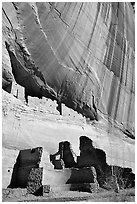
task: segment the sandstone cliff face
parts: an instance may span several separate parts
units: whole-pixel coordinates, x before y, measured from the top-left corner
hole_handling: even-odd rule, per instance
[[[9,54],[12,68],[12,72],[17,83],[24,87],[27,95],[41,97],[43,96],[60,101],[69,107],[92,119],[97,119],[96,108],[108,118],[116,121],[132,132],[134,132],[134,99],[135,95],[134,78],[134,13],[130,3],[46,3],[39,2],[35,3],[3,3],[3,39],[6,43],[6,47]],[[91,96],[94,95],[94,103]]]
[[[15,83],[22,86],[25,90],[25,94],[34,97],[34,100],[30,97],[29,102],[30,107],[26,106],[19,100],[14,97],[10,94],[3,92],[3,165],[3,183],[4,187],[8,185],[13,170],[6,172],[9,167],[12,169],[19,150],[26,148],[32,148],[38,146],[42,146],[45,152],[44,159],[44,164],[47,169],[52,168],[49,159],[49,155],[57,151],[59,142],[68,141],[72,144],[74,150],[78,156],[79,136],[86,135],[94,141],[96,147],[104,150],[106,154],[106,162],[111,165],[117,165],[134,169],[134,140],[125,137],[121,130],[134,139],[134,113],[135,93],[134,64],[135,56],[134,37],[135,33],[134,29],[134,13],[130,3],[68,3],[57,3],[37,2],[25,3],[3,3],[2,17],[3,22],[2,26],[3,38],[2,66],[3,70],[3,89],[10,93],[14,93]],[[55,101],[63,103],[69,108],[71,108],[70,113],[66,116],[64,111],[63,116],[59,116],[56,110]],[[93,126],[89,126],[81,115],[76,112],[93,120],[99,120]],[[35,97],[41,98],[46,97],[39,102]],[[9,161],[9,154],[11,155],[12,161]],[[53,100],[53,102],[46,100],[46,98]]]

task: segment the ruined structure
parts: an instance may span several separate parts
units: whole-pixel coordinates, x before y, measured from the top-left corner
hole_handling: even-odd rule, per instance
[[[67,187],[67,190],[75,191],[98,192],[99,187],[104,188],[108,190],[113,188],[117,193],[119,190],[119,188],[135,187],[135,177],[131,169],[127,168],[122,168],[117,166],[113,167],[114,171],[113,173],[111,167],[106,162],[106,156],[104,152],[100,149],[95,148],[91,139],[86,136],[80,136],[80,156],[78,156],[76,163],[74,160],[74,154],[72,150],[71,145],[68,141],[60,142],[58,152],[53,155],[50,155],[50,160],[54,166],[55,170],[49,171],[52,177],[56,171],[60,184],[62,181],[61,187]],[[27,188],[27,192],[36,195],[44,195],[44,193],[49,193],[50,189],[52,190],[55,188],[56,184],[50,186],[47,182],[47,178],[50,174],[47,171],[44,178],[44,174],[43,167],[38,166],[40,165],[42,154],[42,148],[38,147],[33,149],[21,150],[18,156],[14,167],[10,184],[7,188]],[[63,182],[62,180],[61,174],[63,175]],[[58,159],[55,158],[58,156]]]
[[[39,168],[39,164],[41,160],[42,152],[42,146],[40,149],[40,147],[38,148],[23,150],[21,150],[18,156],[15,164],[13,170],[11,181],[9,186],[7,187],[10,188],[16,188],[20,187],[21,188],[25,188],[27,186],[28,178],[32,168]]]
[[[129,2],[112,2],[108,3],[98,2],[65,2],[54,3],[42,2],[3,2],[2,7],[2,66],[3,110],[3,187],[22,187],[26,186],[26,180],[19,181],[16,177],[19,175],[18,171],[25,167],[27,174],[27,180],[31,169],[22,165],[19,161],[23,150],[27,149],[27,154],[31,156],[30,150],[39,147],[43,147],[42,166],[35,161],[32,166],[32,173],[29,179],[31,184],[31,179],[37,172],[36,168],[43,172],[45,185],[51,185],[54,189],[54,183],[59,186],[68,183],[66,189],[73,189],[77,188],[74,182],[72,187],[72,180],[77,171],[83,175],[87,171],[92,174],[96,169],[98,184],[104,185],[105,179],[110,176],[105,172],[112,173],[111,166],[123,169],[122,173],[123,177],[128,174],[130,179],[134,182],[135,162],[135,117],[135,75],[134,71],[135,67],[135,16],[133,8]],[[79,188],[92,189],[90,181],[84,188],[79,182]],[[29,106],[24,105],[24,97]],[[72,149],[76,152],[75,159],[73,154]],[[41,100],[36,103],[36,97]],[[69,115],[65,114],[69,109]],[[16,84],[19,88],[14,88]],[[18,153],[20,155],[16,161]],[[127,186],[131,185],[127,181]],[[90,121],[87,125],[88,118]],[[16,90],[16,94],[12,93]],[[11,158],[9,162],[9,154]],[[120,178],[118,180],[120,186]]]
[[[67,168],[76,167],[76,163],[73,156],[73,152],[71,148],[71,144],[67,141],[63,141],[65,142],[60,142],[59,144],[59,148],[58,152],[53,155],[50,155],[50,159],[55,167],[56,168],[58,169],[57,165],[56,167],[57,161],[58,161],[62,163],[62,169],[63,167]],[[59,156],[59,159],[56,159],[56,156]]]

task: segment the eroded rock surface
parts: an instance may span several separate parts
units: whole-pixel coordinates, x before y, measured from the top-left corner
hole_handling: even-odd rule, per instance
[[[135,93],[134,78],[134,46],[134,12],[130,3],[124,2],[117,3],[87,2],[77,3],[73,2],[69,3],[60,3],[34,2],[29,3],[25,2],[15,2],[11,3],[3,3],[3,47],[6,47],[9,54],[12,68],[12,72],[15,78],[16,82],[25,88],[25,93],[26,101],[28,96],[35,96],[40,98],[44,96],[65,104],[67,107],[71,108],[84,116],[93,120],[99,120],[98,114],[101,113],[108,119],[115,120],[119,123],[123,122],[127,129],[134,135],[134,97]],[[94,96],[94,102],[92,102],[92,96]],[[124,101],[127,101],[124,106]]]

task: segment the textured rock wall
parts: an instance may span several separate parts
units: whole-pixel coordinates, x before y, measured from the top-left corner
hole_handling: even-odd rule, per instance
[[[95,103],[99,113],[100,111],[106,117],[122,124],[133,133],[134,131],[134,106],[135,90],[134,67],[135,52],[134,41],[135,30],[134,23],[134,14],[133,9],[130,3],[86,3],[64,2],[56,3],[37,2],[35,3],[14,3],[3,3],[3,29],[4,39],[7,43],[7,49],[9,53],[12,67],[12,72],[17,83],[24,86],[28,95],[40,97],[44,96],[61,101],[67,106],[75,110],[92,119],[96,119],[96,113],[91,96],[94,95]],[[12,12],[9,11],[12,7]]]

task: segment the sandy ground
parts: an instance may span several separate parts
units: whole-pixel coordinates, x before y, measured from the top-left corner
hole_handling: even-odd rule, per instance
[[[43,195],[45,196],[35,196],[30,194],[26,194],[26,190],[24,188],[23,190],[19,189],[13,189],[15,190],[10,190],[7,192],[6,193],[7,190],[3,190],[3,202],[67,202],[76,201],[81,202],[79,201],[92,202],[135,202],[135,189],[120,190],[119,194],[112,191],[108,191],[101,189],[100,189],[98,193],[91,193],[72,191],[54,192],[55,193],[51,192],[48,194]]]

